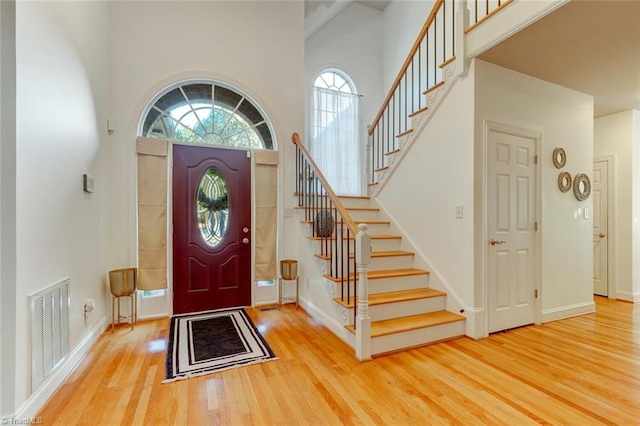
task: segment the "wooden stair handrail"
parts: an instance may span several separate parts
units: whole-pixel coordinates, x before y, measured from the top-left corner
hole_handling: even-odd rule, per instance
[[[425,23],[417,37],[411,50],[408,55],[395,80],[377,115],[369,129],[368,134],[372,135],[379,121],[382,116],[402,79],[405,73],[412,61],[414,56],[421,44],[442,5],[444,4],[444,0],[436,0],[433,8]]]
[[[327,194],[355,237],[359,231],[357,226],[348,213],[345,207],[333,190],[315,162],[301,141],[298,133],[294,132],[292,135],[292,141],[301,151],[311,166],[327,192]]]

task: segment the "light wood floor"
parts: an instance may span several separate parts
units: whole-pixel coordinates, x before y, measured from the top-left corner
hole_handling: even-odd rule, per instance
[[[280,360],[273,361],[163,385],[168,320],[139,323],[133,331],[123,328],[105,333],[86,359],[39,414],[46,424],[71,425],[87,424],[104,425],[261,425],[303,425],[373,424],[377,425],[496,424],[521,425],[534,424],[581,425],[601,424],[640,425],[640,306],[597,298],[597,313],[537,326],[526,327],[492,335],[480,342],[465,338],[380,357],[365,363],[358,363],[349,348],[301,310],[289,306],[281,310],[251,311],[251,315]]]

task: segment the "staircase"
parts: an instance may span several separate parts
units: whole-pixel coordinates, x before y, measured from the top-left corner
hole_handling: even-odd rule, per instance
[[[315,250],[315,256],[331,298],[326,300],[324,294],[317,295],[321,300],[307,302],[333,331],[355,348],[356,357],[361,360],[377,355],[464,336],[466,329],[466,317],[446,310],[446,306],[461,305],[458,299],[447,301],[447,293],[429,287],[429,271],[415,266],[426,263],[426,259],[417,259],[412,247],[380,209],[374,198],[336,196],[296,133],[292,138],[296,148],[296,193],[299,217]],[[379,111],[368,130],[367,160],[368,194],[374,197],[379,195],[419,135],[424,133],[428,123],[458,79],[467,73],[466,33],[506,7],[513,0],[505,0],[492,6],[475,1],[468,5],[466,0],[435,0],[433,8],[408,55]],[[474,22],[470,23],[470,10],[473,10]],[[318,219],[323,211],[324,219]]]
[[[429,288],[429,271],[414,267],[414,253],[404,249],[402,236],[393,233],[391,223],[369,197],[338,196],[354,223],[366,223],[371,237],[371,261],[368,274],[368,302],[371,321],[371,354],[376,355],[464,336],[465,332],[465,317],[445,310],[447,293]],[[334,283],[335,293],[332,300],[342,308],[342,312],[347,319],[346,329],[355,334],[355,308],[357,304],[357,298],[353,296],[355,289],[354,282],[355,272],[352,267],[349,280],[345,281],[327,272],[322,278]],[[330,271],[330,264],[335,261],[332,254],[324,253],[318,245],[315,256],[319,262],[327,262],[323,269]],[[321,239],[313,236],[313,220],[304,220],[300,222],[307,227],[308,237],[320,245]],[[354,243],[352,237],[346,245]],[[349,289],[342,288],[349,285]],[[353,259],[352,253],[348,256]]]

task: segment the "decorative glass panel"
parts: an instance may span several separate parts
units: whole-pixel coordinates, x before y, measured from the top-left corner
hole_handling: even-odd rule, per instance
[[[265,119],[260,111],[245,97],[229,89],[212,84],[196,83],[182,85],[165,93],[154,101],[143,123],[142,136],[153,137],[190,142],[242,148],[273,149],[272,138]]]
[[[205,172],[201,180],[198,188],[197,207],[197,218],[200,231],[205,242],[212,248],[219,246],[225,234],[227,229],[229,213],[228,188],[226,183],[220,171],[216,167],[212,167]]]

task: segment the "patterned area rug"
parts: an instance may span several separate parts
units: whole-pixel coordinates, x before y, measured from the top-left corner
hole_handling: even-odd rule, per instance
[[[226,309],[173,316],[171,320],[170,331],[166,362],[166,378],[162,383],[198,376],[228,369],[252,364],[277,359],[266,342],[260,334],[243,308]]]

